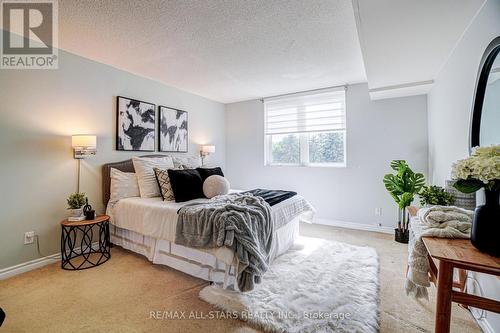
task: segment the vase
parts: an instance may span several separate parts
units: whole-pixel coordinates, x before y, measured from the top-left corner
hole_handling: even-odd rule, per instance
[[[485,204],[477,207],[474,212],[471,235],[471,242],[475,247],[481,251],[496,257],[500,257],[500,243],[499,239],[500,235],[500,209],[499,200],[500,190],[491,191],[485,189]]]

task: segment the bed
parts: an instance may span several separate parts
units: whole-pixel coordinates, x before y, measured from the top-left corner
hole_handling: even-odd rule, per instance
[[[225,247],[210,249],[191,248],[175,244],[175,231],[177,219],[177,212],[184,204],[207,201],[210,199],[197,199],[186,202],[163,201],[160,197],[152,198],[145,198],[135,197],[122,199],[113,204],[108,204],[110,193],[110,169],[114,168],[124,172],[135,172],[131,159],[120,162],[105,164],[103,168],[103,199],[107,213],[110,217],[110,239],[113,244],[142,255],[155,264],[165,265],[193,276],[215,283],[220,284],[225,288],[236,289],[235,270],[238,263],[232,250]],[[273,222],[275,226],[274,242],[271,252],[271,260],[286,252],[293,244],[298,234],[300,220],[311,221],[314,211],[311,205],[300,195],[296,195],[271,207]],[[149,155],[146,157],[164,157],[164,155]]]

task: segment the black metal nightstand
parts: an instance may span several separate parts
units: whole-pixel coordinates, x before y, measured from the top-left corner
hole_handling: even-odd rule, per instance
[[[109,231],[109,216],[105,215],[101,215],[92,220],[86,220],[75,222],[69,222],[68,219],[61,221],[61,268],[68,270],[81,270],[97,266],[105,262],[111,257]],[[97,234],[98,238],[94,239],[94,234]]]

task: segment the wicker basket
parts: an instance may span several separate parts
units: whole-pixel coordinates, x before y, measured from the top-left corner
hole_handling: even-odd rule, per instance
[[[455,198],[455,202],[454,204],[455,206],[470,210],[474,210],[476,207],[476,193],[471,193],[469,194],[463,193],[457,190],[453,187],[454,181],[451,180],[447,180],[446,183],[446,189],[445,187],[446,192],[450,193]]]

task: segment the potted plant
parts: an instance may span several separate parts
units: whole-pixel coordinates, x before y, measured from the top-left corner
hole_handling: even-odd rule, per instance
[[[78,192],[70,195],[67,199],[68,208],[70,211],[70,215],[68,218],[69,221],[79,221],[85,219],[84,215],[83,214],[83,207],[88,199],[84,193],[78,193]]]
[[[432,185],[430,186],[423,186],[422,190],[418,193],[420,198],[420,204],[423,206],[437,205],[446,206],[452,205],[455,201],[455,198],[450,193],[446,192],[444,188],[437,186]]]
[[[409,235],[409,216],[406,208],[410,205],[413,200],[415,195],[421,190],[425,182],[425,178],[423,174],[413,172],[405,160],[393,160],[390,165],[392,169],[397,173],[393,174],[386,174],[383,180],[385,187],[398,205],[399,210],[398,219],[398,226],[395,230],[395,241],[402,243],[408,243]]]
[[[500,145],[486,147],[476,147],[469,158],[457,161],[452,168],[452,179],[456,181],[453,186],[459,191],[466,193],[472,193],[484,188],[485,194],[485,204],[475,207],[471,233],[471,243],[480,250],[494,256],[500,256],[500,243],[498,239],[500,235],[500,208],[499,204],[500,184]]]

